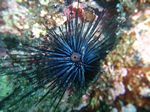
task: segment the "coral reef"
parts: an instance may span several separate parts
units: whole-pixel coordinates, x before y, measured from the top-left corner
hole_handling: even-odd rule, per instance
[[[80,90],[70,87],[67,90],[59,104],[56,111],[61,112],[100,112],[150,112],[150,54],[149,50],[150,48],[150,6],[150,0],[80,0],[80,5],[77,5],[74,0],[66,1],[68,0],[0,0],[0,58],[1,56],[0,66],[6,66],[11,65],[12,62],[4,63],[5,60],[8,59],[10,52],[14,55],[18,52],[13,50],[20,46],[20,42],[30,45],[38,46],[41,42],[44,42],[43,46],[45,47],[48,42],[46,37],[49,30],[46,29],[53,29],[62,25],[65,25],[68,18],[65,16],[70,16],[71,12],[74,19],[76,15],[76,8],[79,7],[78,12],[79,19],[88,22],[94,21],[97,17],[97,10],[102,11],[104,7],[111,10],[111,17],[114,13],[112,9],[116,9],[119,14],[113,19],[118,20],[122,23],[117,34],[119,37],[119,42],[114,43],[116,47],[104,58],[101,60],[99,65],[100,71],[93,79],[89,81],[87,86],[80,91]],[[49,95],[41,101],[39,107],[32,106],[41,99],[46,93],[50,84],[48,84],[42,89],[37,90],[37,92],[34,92],[35,85],[31,85],[30,81],[25,79],[33,79],[30,77],[21,78],[21,80],[12,75],[11,68],[6,73],[4,69],[0,69],[0,101],[6,101],[2,103],[8,104],[5,110],[0,110],[2,112],[7,112],[12,109],[14,112],[21,111],[26,112],[29,107],[31,112],[51,112],[50,107],[53,102],[53,98]],[[23,98],[27,96],[22,96],[21,103],[16,106],[13,102],[20,96],[31,91],[33,89],[33,93],[28,96],[31,96],[25,99]],[[78,60],[78,54],[75,54],[71,57],[74,61]],[[20,63],[20,70],[22,66],[27,65],[27,63]],[[29,51],[29,49],[25,45],[23,49]],[[13,58],[13,61],[20,62],[19,60]],[[90,75],[96,71],[95,67]],[[9,104],[13,104],[13,108],[9,107]],[[105,27],[104,30],[108,31],[110,29]],[[111,29],[114,30],[115,26],[112,25]],[[1,109],[4,104],[0,104],[0,109]],[[99,32],[94,34],[98,36]],[[70,8],[74,9],[70,12]],[[100,41],[105,38],[100,38]],[[88,5],[91,8],[87,8]],[[83,12],[82,9],[86,9]],[[58,30],[54,31],[58,33]]]

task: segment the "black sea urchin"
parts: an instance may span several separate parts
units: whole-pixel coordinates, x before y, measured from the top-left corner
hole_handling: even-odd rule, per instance
[[[7,97],[0,101],[0,109],[4,108],[11,111],[15,109],[14,105],[16,105],[24,100],[28,97],[32,95],[40,89],[45,87],[46,92],[44,92],[36,102],[39,104],[46,96],[50,94],[50,109],[56,109],[63,96],[68,88],[82,89],[86,84],[87,81],[95,76],[99,70],[99,63],[106,55],[112,48],[116,40],[116,32],[119,26],[117,20],[117,16],[115,15],[115,11],[109,11],[105,8],[101,8],[101,10],[95,9],[90,7],[81,9],[79,7],[79,2],[76,8],[68,6],[70,13],[67,17],[67,21],[61,26],[55,28],[49,29],[47,35],[43,38],[40,39],[33,44],[29,44],[29,42],[20,42],[17,47],[8,50],[8,57],[3,60],[2,66],[0,70],[1,74],[10,74],[14,76],[16,81],[18,81],[14,90]],[[87,20],[82,13],[85,11],[89,11],[95,14],[91,20]],[[22,88],[21,83],[26,83],[23,81],[27,79],[30,86],[27,88]],[[21,81],[20,79],[25,79]],[[12,100],[8,103],[8,102],[9,100]]]

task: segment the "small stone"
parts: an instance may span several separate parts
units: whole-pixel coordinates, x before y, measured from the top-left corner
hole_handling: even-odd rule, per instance
[[[82,98],[82,102],[83,104],[87,104],[89,99],[89,96],[87,95],[83,95]]]
[[[85,10],[83,14],[83,19],[84,17],[85,21],[89,22],[93,21],[96,17],[93,11],[87,11]]]
[[[141,88],[140,91],[140,95],[146,97],[150,97],[150,88],[148,87],[143,87],[145,88]]]
[[[67,17],[60,13],[56,14],[55,13],[52,17],[52,18],[55,22],[57,26],[60,26],[65,23],[66,20],[67,22]]]
[[[47,7],[50,1],[48,0],[39,0],[39,1],[41,5],[46,5]]]
[[[32,32],[35,37],[38,38],[39,38],[41,34],[44,35],[46,35],[46,29],[45,31],[43,26],[38,24],[39,23],[35,23],[32,28]]]
[[[117,108],[114,108],[110,111],[113,112],[118,112]]]
[[[127,106],[123,106],[122,108],[122,112],[137,112],[137,111],[136,107],[132,104],[128,104]]]
[[[128,73],[127,69],[126,68],[122,68],[121,71],[121,75],[124,77],[126,77]]]
[[[46,15],[47,15],[48,12],[44,10],[41,10],[40,16],[43,17]]]
[[[64,4],[64,0],[59,0],[60,3]]]

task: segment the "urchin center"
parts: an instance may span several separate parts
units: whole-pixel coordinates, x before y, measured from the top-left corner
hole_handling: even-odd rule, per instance
[[[74,52],[73,52],[71,56],[71,60],[74,62],[79,62],[81,59],[81,54]]]

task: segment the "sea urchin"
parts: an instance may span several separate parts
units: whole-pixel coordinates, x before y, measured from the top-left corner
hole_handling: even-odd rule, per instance
[[[8,74],[13,74],[16,78],[16,80],[23,78],[27,79],[32,86],[32,89],[28,90],[24,93],[19,92],[21,87],[17,87],[9,96],[0,101],[0,109],[5,107],[9,110],[14,105],[21,101],[33,93],[46,86],[47,90],[42,97],[38,100],[36,104],[40,102],[49,94],[51,94],[52,105],[51,106],[55,105],[54,109],[57,107],[67,89],[71,87],[82,89],[85,85],[87,81],[92,77],[93,78],[97,73],[99,69],[99,63],[106,55],[112,48],[116,40],[116,31],[119,26],[117,21],[113,11],[111,13],[106,9],[102,8],[102,10],[95,9],[90,7],[81,9],[79,7],[79,2],[76,8],[69,7],[70,13],[67,17],[67,21],[61,26],[50,29],[48,29],[48,34],[33,45],[26,42],[20,42],[16,48],[9,50],[8,55],[8,59],[5,59],[6,63],[2,66],[0,70],[1,74],[5,73]],[[88,20],[83,16],[86,11],[93,12],[95,18]],[[11,102],[9,106],[6,104],[8,100],[12,98],[17,95],[19,98],[15,99]]]

